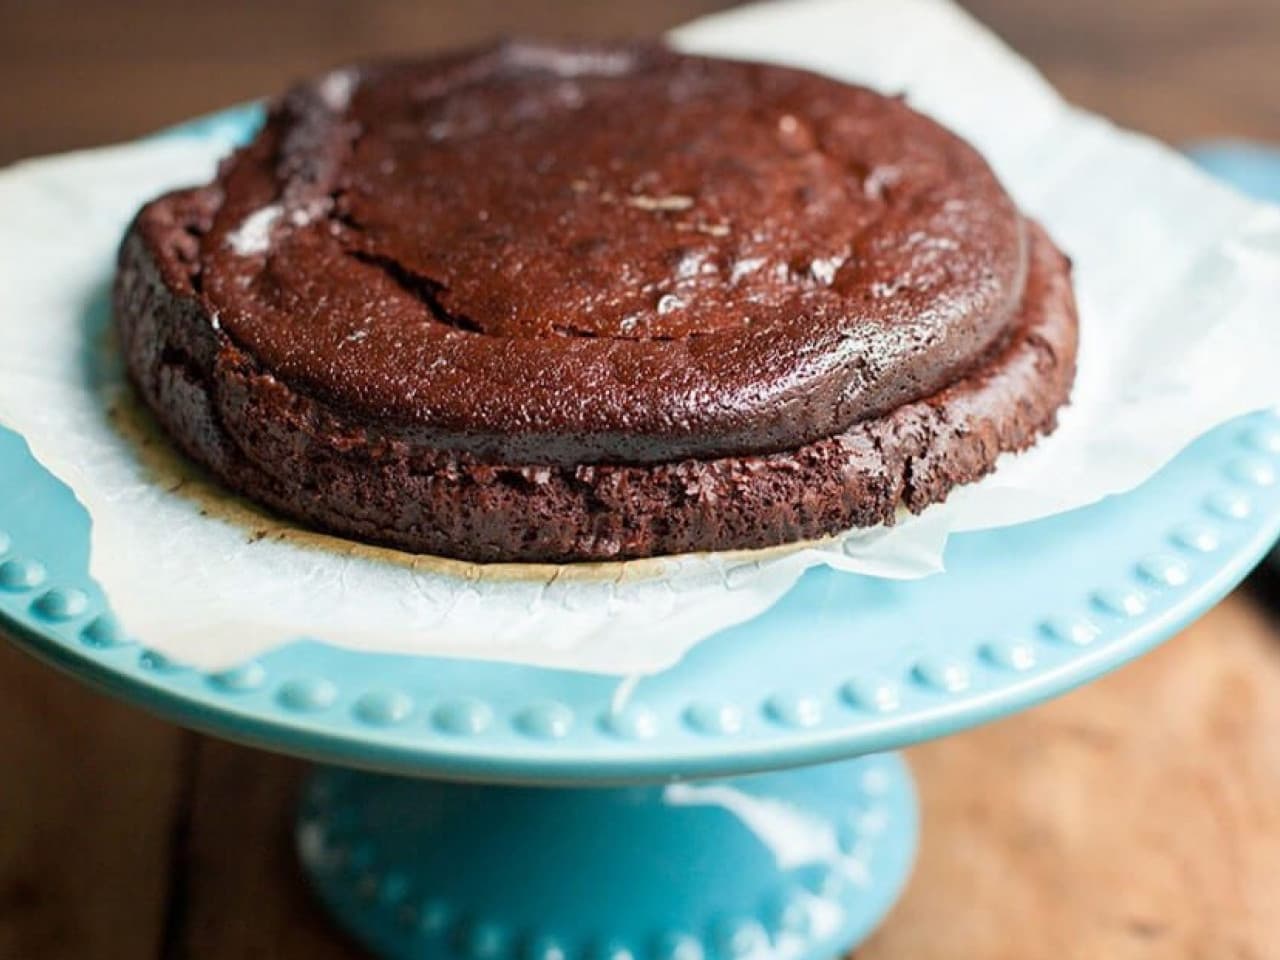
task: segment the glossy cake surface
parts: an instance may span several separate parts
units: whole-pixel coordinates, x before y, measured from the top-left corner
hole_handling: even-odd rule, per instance
[[[374,64],[330,73],[283,96],[257,139],[226,161],[213,184],[160,197],[142,210],[123,243],[115,304],[130,373],[150,407],[183,448],[239,491],[327,530],[408,549],[477,560],[582,560],[769,545],[890,520],[900,502],[916,510],[986,472],[1002,450],[1023,448],[1051,426],[1074,376],[1075,318],[1067,264],[1043,232],[1021,216],[980,156],[961,140],[895,99],[793,69],[679,55],[657,46],[574,48],[508,44],[429,60]]]

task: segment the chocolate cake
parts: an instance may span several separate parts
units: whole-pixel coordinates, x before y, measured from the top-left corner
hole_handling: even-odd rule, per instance
[[[254,141],[224,161],[213,183],[159,197],[140,210],[121,247],[114,306],[128,370],[143,398],[176,443],[236,491],[324,530],[403,549],[479,561],[580,561],[774,545],[892,521],[900,505],[918,511],[990,471],[1001,452],[1023,449],[1052,427],[1074,379],[1077,325],[1067,261],[1040,228],[1022,216],[982,158],[965,142],[896,99],[792,68],[682,55],[657,45],[570,47],[509,43],[430,59],[375,63],[332,72],[285,94]]]

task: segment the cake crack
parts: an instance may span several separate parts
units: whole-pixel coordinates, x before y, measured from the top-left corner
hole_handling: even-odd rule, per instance
[[[352,250],[346,253],[357,261],[381,271],[407,294],[422,303],[437,322],[464,332],[480,334],[485,332],[479,324],[466,315],[452,311],[445,307],[440,298],[446,287],[437,280],[413,270],[391,257],[366,251]]]

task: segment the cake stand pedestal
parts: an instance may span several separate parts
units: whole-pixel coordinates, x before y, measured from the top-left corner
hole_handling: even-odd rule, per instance
[[[391,957],[521,957],[554,960],[568,956],[697,960],[704,957],[833,956],[864,937],[888,910],[906,880],[916,842],[915,801],[905,766],[890,755],[721,781],[607,788],[478,787],[326,769],[313,776],[303,802],[297,835],[300,858],[320,895],[342,922],[379,953]]]
[[[1099,676],[1160,642],[1214,603],[1244,576],[1280,535],[1280,419],[1257,413],[1203,437],[1139,490],[1047,521],[953,538],[943,576],[903,584],[814,569],[769,613],[701,643],[676,669],[642,681],[620,709],[613,678],[506,665],[351,652],[308,640],[215,675],[184,668],[133,644],[108,613],[108,601],[87,575],[88,519],[72,494],[32,461],[20,436],[0,430],[0,617],[17,644],[98,687],[198,730],[322,762],[302,800],[296,834],[302,863],[316,890],[344,926],[381,956],[615,960],[830,956],[860,941],[889,909],[906,879],[916,841],[917,810],[906,767],[888,751],[1009,714]]]

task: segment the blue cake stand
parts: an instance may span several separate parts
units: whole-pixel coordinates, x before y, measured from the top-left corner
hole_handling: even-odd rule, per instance
[[[505,665],[357,653],[303,640],[225,673],[201,674],[137,646],[110,615],[108,601],[87,575],[89,518],[69,491],[32,461],[22,437],[0,430],[0,619],[17,644],[95,686],[198,730],[321,762],[301,801],[296,840],[304,870],[341,923],[383,957],[491,960],[802,960],[833,955],[862,940],[893,904],[908,874],[917,840],[916,802],[906,766],[889,751],[1009,714],[1106,673],[1165,639],[1217,601],[1249,571],[1280,533],[1280,419],[1256,413],[1203,437],[1139,490],[1047,521],[953,539],[944,576],[903,584],[814,569],[769,613],[700,644],[675,670],[642,681],[622,705],[612,678]],[[178,135],[243,135],[255,114],[241,110],[188,126]]]
[[[69,491],[32,462],[20,437],[0,431],[0,617],[17,644],[101,688],[205,732],[324,762],[305,793],[296,831],[301,859],[320,895],[348,928],[383,956],[612,960],[830,956],[862,939],[889,908],[908,874],[916,841],[916,805],[906,767],[890,750],[1011,713],[1098,676],[1160,642],[1216,601],[1246,573],[1280,533],[1280,420],[1259,413],[1203,437],[1143,488],[1083,510],[1029,525],[954,539],[945,575],[906,584],[814,570],[770,613],[704,642],[676,669],[641,682],[623,708],[612,708],[618,684],[610,678],[513,666],[355,653],[303,641],[227,672],[203,675],[134,645],[107,613],[107,601],[86,574],[88,519]]]

